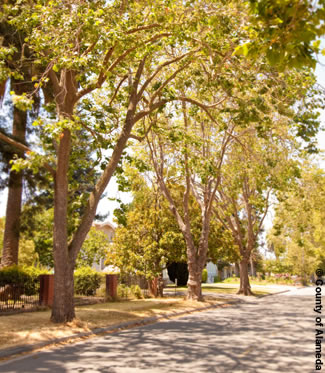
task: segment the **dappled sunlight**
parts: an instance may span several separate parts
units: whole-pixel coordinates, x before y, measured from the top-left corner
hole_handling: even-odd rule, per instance
[[[13,366],[23,372],[28,362],[28,372],[89,372],[89,371],[118,373],[123,372],[168,372],[181,373],[189,371],[194,372],[243,372],[248,373],[287,372],[298,373],[310,371],[312,364],[312,335],[310,331],[309,312],[313,301],[313,297],[290,297],[290,302],[286,296],[274,296],[263,298],[250,298],[244,303],[238,303],[230,307],[214,309],[145,326],[129,329],[60,348],[39,352],[36,357],[31,356],[27,359],[1,366],[2,373],[13,373]],[[195,304],[203,305],[207,302],[186,302],[187,306]],[[295,364],[293,365],[293,350],[289,347],[294,345]]]
[[[94,328],[107,327],[113,326],[128,321],[137,320],[148,317],[173,316],[180,312],[191,312],[210,305],[226,302],[224,298],[208,297],[203,302],[199,302],[184,300],[183,297],[165,297],[163,298],[154,298],[103,303],[76,307],[76,319],[69,323],[63,324],[53,324],[50,320],[50,311],[33,312],[2,316],[0,320],[0,348],[7,348],[15,346],[37,343],[50,340],[68,337],[81,333],[90,331]]]

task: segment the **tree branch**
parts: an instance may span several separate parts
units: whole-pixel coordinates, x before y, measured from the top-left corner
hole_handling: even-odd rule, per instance
[[[15,148],[20,150],[24,153],[29,153],[33,151],[30,148],[23,144],[7,136],[1,132],[0,133],[0,139],[11,145]],[[56,174],[56,171],[46,162],[43,163],[44,168],[48,170],[51,174],[54,178]]]

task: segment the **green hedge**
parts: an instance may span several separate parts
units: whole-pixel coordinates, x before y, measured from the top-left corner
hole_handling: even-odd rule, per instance
[[[96,290],[100,287],[102,278],[102,274],[99,273],[95,270],[90,267],[81,267],[74,271],[74,285],[75,293],[81,295],[90,296],[96,294]]]
[[[15,266],[6,267],[0,270],[0,286],[2,287],[8,285],[16,285],[24,287],[24,293],[27,295],[33,295],[38,293],[39,285],[39,275],[48,273],[49,271],[33,267],[22,267],[14,265]]]

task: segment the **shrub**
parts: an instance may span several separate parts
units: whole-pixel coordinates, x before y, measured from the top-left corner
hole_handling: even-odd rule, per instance
[[[90,267],[81,267],[74,271],[74,275],[75,293],[80,295],[91,296],[96,294],[96,290],[100,287],[102,275]]]
[[[220,276],[218,275],[219,276],[214,276],[214,283],[217,283],[222,281]]]
[[[208,274],[207,269],[203,269],[202,274],[202,283],[206,283],[207,282]]]
[[[130,289],[131,292],[134,297],[138,299],[142,299],[143,297],[142,291],[139,285],[132,285]]]
[[[0,286],[12,285],[16,285],[20,286],[24,288],[24,294],[28,295],[32,295],[37,294],[39,285],[39,275],[48,273],[49,271],[38,268],[32,266],[26,267],[22,267],[16,265],[7,267],[0,270]]]
[[[119,284],[117,288],[117,294],[118,298],[128,298],[130,292],[130,288],[123,284]]]

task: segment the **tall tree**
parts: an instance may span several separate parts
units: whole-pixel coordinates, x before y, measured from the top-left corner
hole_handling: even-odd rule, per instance
[[[202,272],[206,264],[210,231],[210,222],[215,194],[220,181],[220,171],[228,146],[231,141],[232,129],[227,127],[224,131],[216,132],[214,125],[204,112],[197,113],[190,118],[186,104],[183,100],[182,109],[183,120],[179,122],[174,120],[173,124],[166,118],[165,137],[160,129],[158,133],[153,131],[147,139],[152,164],[161,190],[166,199],[182,233],[186,244],[187,259],[189,274],[187,299],[198,300],[202,299],[201,284]],[[190,212],[190,198],[195,198],[201,213],[199,240],[195,240],[193,221],[193,216]],[[176,179],[183,187],[183,202],[179,206],[171,193],[171,189]]]
[[[91,226],[99,200],[117,167],[135,124],[165,104],[168,100],[159,94],[189,62],[188,58],[193,56],[196,51],[175,49],[175,45],[181,45],[186,27],[186,16],[181,1],[176,6],[165,8],[164,2],[141,3],[107,2],[98,0],[89,2],[70,1],[64,3],[55,1],[45,4],[41,2],[19,2],[17,8],[8,6],[6,10],[10,12],[11,22],[16,28],[23,28],[27,35],[26,42],[38,57],[38,61],[46,73],[34,77],[37,88],[51,84],[54,94],[56,120],[40,122],[45,130],[50,133],[57,154],[48,160],[43,159],[43,163],[50,172],[54,180],[54,250],[55,286],[52,320],[56,322],[68,321],[74,318],[73,291],[73,271],[78,253]],[[100,165],[103,171],[87,199],[86,206],[79,220],[78,227],[70,236],[67,228],[68,216],[69,195],[69,184],[71,176],[70,157],[75,137],[80,127],[86,128],[94,138],[93,147],[109,147],[112,151],[110,155],[103,157],[99,150],[96,165]],[[104,111],[103,119],[97,121],[96,115],[99,105]],[[165,79],[161,79],[161,74],[168,69],[170,73],[165,75]],[[36,156],[38,163],[42,163],[42,157]],[[87,119],[86,112],[90,113],[91,119]],[[160,80],[160,89],[156,84]]]
[[[0,34],[2,38],[2,53],[5,58],[2,62],[0,72],[0,84],[2,87],[0,95],[5,93],[5,88],[6,84],[10,85],[11,90],[14,95],[13,98],[28,94],[34,97],[34,108],[38,109],[39,101],[31,81],[33,72],[32,54],[28,47],[24,44],[24,33],[15,29],[6,19],[1,19],[0,24]],[[23,172],[13,170],[9,170],[8,182],[8,194],[6,214],[6,221],[3,245],[3,253],[1,261],[1,266],[9,266],[18,263],[20,224],[20,218],[22,205],[23,183]],[[10,135],[17,141],[23,144],[26,142],[27,128],[27,116],[26,107],[22,105],[13,107],[12,129]],[[21,149],[13,148],[8,149],[1,143],[1,151],[3,154],[3,161],[7,163],[6,168],[9,168],[8,164],[16,157],[22,155]],[[3,127],[2,132],[7,129]]]
[[[272,229],[268,232],[267,239],[270,246],[278,259],[287,267],[291,269],[291,273],[299,276],[305,285],[307,282],[308,276],[312,275],[317,268],[325,269],[325,257],[324,253],[325,237],[324,222],[325,216],[323,207],[325,198],[325,178],[324,171],[316,166],[307,161],[302,164],[301,176],[289,191],[282,193],[281,198],[275,209],[275,216]]]
[[[126,167],[123,178],[127,177],[128,183],[133,196],[133,200],[123,214],[121,210],[117,211],[119,225],[115,233],[113,246],[111,246],[107,256],[107,263],[112,264],[120,268],[121,273],[143,275],[150,281],[157,279],[157,295],[163,296],[163,286],[162,271],[168,263],[185,260],[185,245],[183,237],[168,207],[167,201],[163,197],[159,191],[159,187],[154,178],[152,181],[149,174],[140,174],[137,170],[132,167]]]
[[[259,138],[255,128],[243,130],[247,133],[239,137],[240,143],[235,144],[228,156],[227,163],[222,171],[222,179],[216,194],[216,206],[215,213],[219,221],[232,233],[234,242],[238,246],[240,257],[240,287],[237,294],[252,295],[248,274],[248,268],[253,250],[257,247],[258,239],[263,227],[263,223],[269,208],[272,196],[278,189],[284,189],[294,177],[296,171],[295,162],[291,161],[287,149],[280,146],[278,141],[273,138]]]

